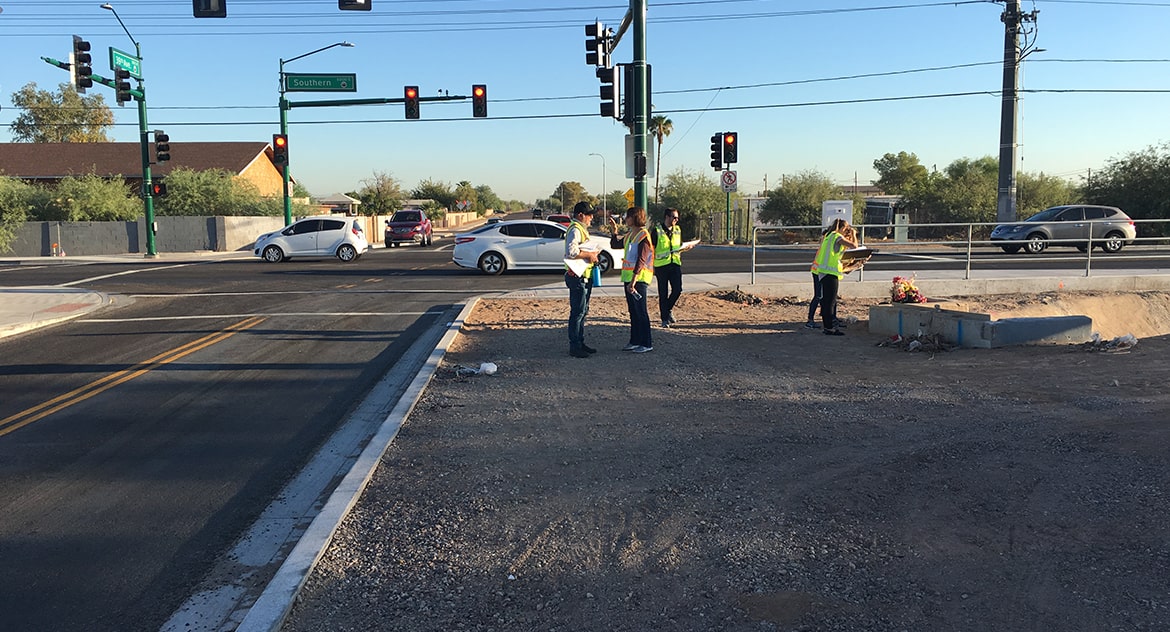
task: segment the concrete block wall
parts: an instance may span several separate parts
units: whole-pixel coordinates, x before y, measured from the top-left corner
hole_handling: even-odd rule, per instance
[[[943,308],[942,304],[931,306],[919,304],[889,304],[871,306],[869,312],[869,332],[883,335],[913,337],[937,335],[947,343],[970,348],[994,348],[1012,345],[1037,344],[1073,344],[1088,341],[1092,335],[1092,319],[1081,315],[1048,317],[1008,318],[994,321],[986,314]]]
[[[53,256],[55,243],[69,256],[146,253],[146,227],[144,217],[134,221],[88,222],[27,222],[18,228],[6,254],[21,257]],[[282,216],[244,217],[208,217],[164,216],[155,218],[158,229],[155,235],[155,243],[157,252],[233,251],[249,249],[257,236],[283,227],[284,223]]]

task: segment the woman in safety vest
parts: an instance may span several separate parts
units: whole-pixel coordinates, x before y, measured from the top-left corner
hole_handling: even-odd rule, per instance
[[[621,277],[624,287],[630,319],[630,340],[623,350],[641,353],[652,351],[651,328],[646,295],[653,273],[654,248],[647,227],[647,213],[643,207],[631,207],[626,211],[625,223],[629,230],[624,238],[617,235],[618,223],[611,217],[611,247],[623,249]]]
[[[857,247],[852,238],[854,232],[848,222],[842,218],[836,218],[823,238],[811,268],[812,274],[820,280],[821,290],[820,310],[824,335],[842,336],[845,333],[836,327],[836,315],[837,299],[840,279],[845,273],[842,263],[842,254],[847,249]]]

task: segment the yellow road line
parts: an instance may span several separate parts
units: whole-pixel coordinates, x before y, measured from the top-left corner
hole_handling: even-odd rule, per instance
[[[81,402],[162,366],[175,361],[230,337],[236,333],[252,328],[267,319],[262,317],[251,317],[233,325],[222,331],[216,332],[162,353],[130,368],[110,374],[67,393],[0,420],[0,437],[5,435],[63,409]]]

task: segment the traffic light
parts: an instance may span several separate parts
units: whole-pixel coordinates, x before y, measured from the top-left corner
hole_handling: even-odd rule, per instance
[[[151,196],[156,198],[167,196],[167,187],[165,181],[161,176],[152,181],[150,188]]]
[[[738,135],[734,132],[725,132],[723,135],[723,160],[727,163],[736,163],[738,151]]]
[[[193,16],[196,18],[227,18],[227,13],[226,4],[227,0],[193,0]]]
[[[77,92],[84,93],[86,89],[93,86],[91,62],[92,58],[90,53],[91,47],[90,43],[82,39],[77,35],[73,35],[73,49],[70,56],[70,69],[72,82]]]
[[[404,95],[405,119],[420,119],[420,111],[419,90],[418,86],[404,86]]]
[[[607,29],[600,21],[585,26],[586,39],[585,44],[587,64],[599,67],[607,67],[611,66],[609,50],[609,34]]]
[[[487,117],[487,89],[485,84],[476,84],[472,86],[473,112],[473,117]]]
[[[723,171],[723,166],[724,135],[721,132],[711,137],[711,166],[717,171]]]
[[[131,86],[129,82],[130,74],[128,70],[119,68],[114,70],[114,84],[116,101],[120,106],[132,100],[132,95],[130,94]]]
[[[273,150],[273,163],[279,166],[287,166],[289,162],[288,149],[288,137],[284,134],[274,134],[272,142]]]
[[[598,67],[595,74],[601,82],[599,94],[601,99],[600,108],[600,115],[604,117],[620,118],[618,106],[621,97],[620,84],[620,67]]]
[[[372,0],[338,0],[338,6],[340,10],[363,11],[370,11],[372,7]]]
[[[162,130],[154,130],[156,158],[156,162],[160,163],[170,161],[170,153],[169,136]]]

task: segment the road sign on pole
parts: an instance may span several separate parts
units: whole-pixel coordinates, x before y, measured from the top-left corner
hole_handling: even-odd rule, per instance
[[[284,73],[285,91],[290,92],[356,92],[356,74],[320,74]]]
[[[141,62],[140,58],[112,47],[109,48],[110,66],[110,70],[115,71],[120,69],[128,72],[131,77],[141,80]]]
[[[721,178],[722,190],[729,193],[737,191],[737,173],[734,171],[728,170],[723,172]]]

